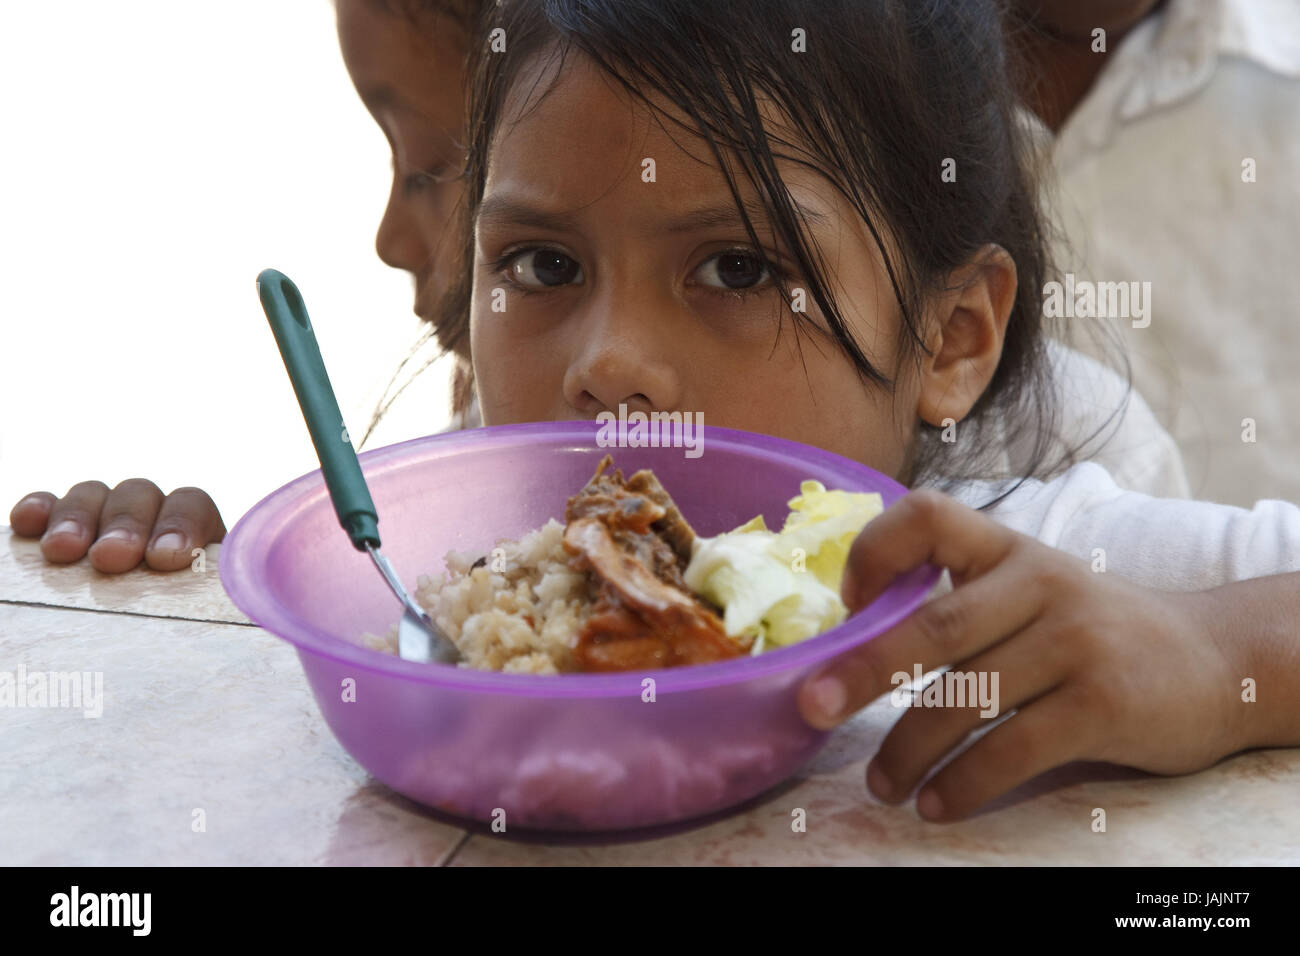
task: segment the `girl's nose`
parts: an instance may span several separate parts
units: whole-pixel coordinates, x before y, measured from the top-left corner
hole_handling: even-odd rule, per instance
[[[402,186],[399,178],[395,176],[388,203],[377,232],[375,244],[377,253],[382,261],[391,267],[415,274],[425,265],[429,255],[417,221],[407,199],[401,195]]]
[[[629,315],[617,323],[608,320],[590,323],[583,344],[566,371],[563,386],[565,400],[582,415],[593,417],[601,411],[617,412],[619,404],[626,404],[629,411],[680,410],[682,391],[677,365],[672,360],[672,343],[663,341],[653,327],[637,326],[638,317]]]

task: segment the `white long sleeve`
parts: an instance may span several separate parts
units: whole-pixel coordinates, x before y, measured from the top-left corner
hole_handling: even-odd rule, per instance
[[[1300,570],[1300,507],[1278,500],[1261,500],[1251,509],[1199,501],[1157,498],[1119,488],[1104,468],[1087,461],[1073,467],[1051,482],[1028,481],[986,513],[999,523],[1092,563],[1103,550],[1106,571],[1156,589],[1183,591],[1208,589],[1235,581]],[[997,496],[999,484],[991,482],[968,482],[949,492],[964,504],[975,508]]]

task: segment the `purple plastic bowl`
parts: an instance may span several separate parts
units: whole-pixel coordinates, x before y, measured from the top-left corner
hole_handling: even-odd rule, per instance
[[[240,520],[220,547],[220,579],[233,602],[257,624],[295,645],[322,713],[342,746],[377,779],[415,801],[461,817],[545,830],[605,830],[659,826],[735,806],[783,780],[820,749],[828,734],[805,725],[796,708],[796,689],[819,663],[882,632],[915,609],[938,578],[938,570],[926,566],[900,579],[872,605],[831,631],[792,647],[715,664],[603,675],[516,675],[410,662],[361,647],[348,640],[366,631],[382,635],[399,617],[400,606],[366,555],[355,550],[337,520],[319,470],[273,491]],[[699,458],[687,458],[683,448],[602,448],[593,422],[569,421],[491,427],[431,436],[362,453],[359,457],[380,518],[382,549],[411,590],[418,575],[441,571],[447,550],[483,550],[563,516],[566,500],[586,483],[607,451],[624,474],[651,467],[692,526],[704,536],[727,531],[761,512],[771,527],[780,527],[801,481],[813,477],[833,489],[880,492],[887,506],[907,489],[864,465],[809,446],[746,432],[707,426]],[[654,680],[654,701],[645,692],[647,677]]]

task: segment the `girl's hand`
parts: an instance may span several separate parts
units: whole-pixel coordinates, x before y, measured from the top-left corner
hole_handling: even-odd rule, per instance
[[[73,486],[62,499],[46,491],[25,495],[11,510],[9,522],[16,535],[41,538],[41,551],[48,562],[63,563],[77,561],[88,553],[93,567],[104,573],[118,573],[134,569],[143,558],[152,570],[169,571],[191,566],[191,549],[224,539],[226,528],[215,504],[207,493],[195,487],[178,488],[166,497],[153,482],[143,479],[127,479],[111,490],[101,481],[86,481]]]
[[[939,493],[913,492],[864,527],[852,546],[841,589],[851,613],[871,602],[899,575],[928,562],[949,568],[955,590],[929,602],[884,634],[832,661],[802,686],[798,703],[807,722],[827,730],[883,694],[912,679],[915,663],[924,673],[945,665],[964,672],[998,674],[998,712],[1018,711],[946,765],[917,796],[918,813],[929,820],[952,821],[1051,768],[1075,760],[1106,761],[1167,775],[1199,770],[1252,743],[1254,708],[1241,702],[1242,679],[1252,673],[1231,627],[1225,627],[1213,591],[1183,594],[1146,590],[1011,530]],[[979,703],[973,706],[907,707],[867,769],[868,787],[883,801],[901,803],[939,760],[982,724]]]

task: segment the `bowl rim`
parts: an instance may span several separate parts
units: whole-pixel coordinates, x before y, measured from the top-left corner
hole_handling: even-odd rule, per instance
[[[269,526],[282,526],[301,510],[328,496],[319,467],[268,493],[243,515],[222,541],[218,555],[219,578],[230,600],[259,627],[295,646],[300,652],[346,664],[371,673],[450,688],[553,698],[615,697],[642,693],[642,680],[653,677],[655,695],[738,684],[780,672],[802,670],[878,636],[919,607],[940,576],[941,570],[928,563],[896,579],[888,590],[907,592],[899,607],[867,624],[854,623],[871,605],[830,630],[790,646],[710,664],[609,673],[544,675],[507,673],[418,663],[370,649],[295,618],[256,581],[268,552],[256,559],[253,544]],[[439,432],[358,453],[368,478],[405,463],[413,449],[436,455],[461,454],[468,448],[511,446],[526,436],[577,443],[568,451],[589,453],[600,423],[590,420],[535,422]],[[764,434],[705,425],[706,442],[842,475],[849,482],[867,477],[898,495],[907,494],[906,487],[868,466],[820,448]]]

